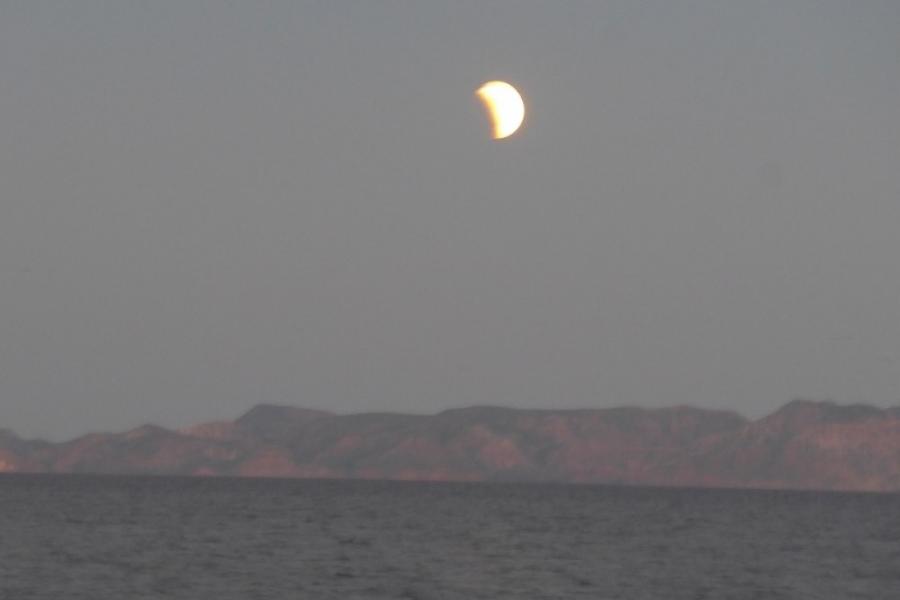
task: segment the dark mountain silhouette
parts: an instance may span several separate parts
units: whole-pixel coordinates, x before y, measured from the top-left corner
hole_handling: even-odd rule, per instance
[[[524,410],[494,407],[478,407],[450,410],[434,415],[375,413],[344,415],[287,406],[259,405],[234,421],[208,423],[176,431],[148,425],[121,434],[91,434],[60,444],[22,439],[5,430],[0,430],[0,472],[104,473],[439,480],[509,480],[654,485],[900,491],[900,408],[881,409],[862,405],[843,406],[828,402],[794,401],[760,420],[750,421],[733,412],[683,407],[649,409],[628,407],[592,410]]]

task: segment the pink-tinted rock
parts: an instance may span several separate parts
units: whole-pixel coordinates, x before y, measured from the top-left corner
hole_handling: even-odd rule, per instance
[[[61,444],[24,440],[0,429],[0,472],[28,471],[183,474],[203,476],[228,475],[266,477],[395,479],[400,480],[522,480],[698,486],[900,491],[900,410],[797,401],[758,421],[748,421],[733,413],[684,407],[661,409],[622,408],[572,411],[518,410],[490,407],[451,410],[432,416],[380,413],[340,416],[322,411],[262,405],[233,422],[208,423],[175,432],[150,425],[119,434],[92,434]]]

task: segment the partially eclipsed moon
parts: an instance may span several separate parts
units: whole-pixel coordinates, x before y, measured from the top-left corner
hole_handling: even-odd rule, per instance
[[[525,109],[521,94],[511,85],[502,81],[489,81],[481,86],[475,93],[485,106],[491,121],[493,139],[502,139],[511,135],[519,129],[524,118]]]

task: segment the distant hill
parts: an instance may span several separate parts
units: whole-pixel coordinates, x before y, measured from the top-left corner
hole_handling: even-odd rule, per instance
[[[828,402],[794,401],[760,420],[750,421],[733,412],[683,407],[648,409],[628,407],[591,410],[523,410],[493,407],[478,407],[450,410],[434,415],[378,413],[344,415],[287,406],[259,405],[234,421],[210,423],[175,431],[148,425],[123,433],[92,434],[59,444],[22,439],[0,428],[0,472],[163,474],[219,476],[481,481],[539,481],[649,485],[900,491],[900,408],[882,409],[864,405],[843,406]]]

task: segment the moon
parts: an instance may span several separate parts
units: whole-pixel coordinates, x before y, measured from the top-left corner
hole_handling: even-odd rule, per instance
[[[525,111],[524,103],[520,94],[512,85],[503,81],[488,81],[476,90],[476,94],[483,104],[491,121],[493,139],[497,140],[505,138],[516,132],[523,122]]]

